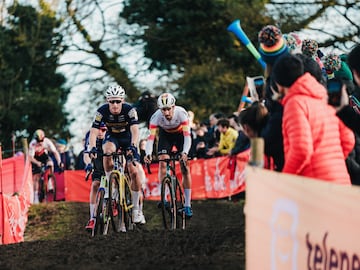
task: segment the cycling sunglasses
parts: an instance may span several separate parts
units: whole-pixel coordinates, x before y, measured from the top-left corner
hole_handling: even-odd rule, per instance
[[[171,107],[167,108],[162,108],[161,111],[169,111],[173,108]]]
[[[107,102],[110,102],[108,103],[115,104],[115,103],[118,104],[122,103],[122,100],[111,100]]]

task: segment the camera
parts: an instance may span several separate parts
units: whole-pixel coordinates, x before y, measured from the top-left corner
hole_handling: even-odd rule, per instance
[[[334,78],[327,81],[328,102],[330,105],[335,106],[340,106],[340,104],[342,93],[342,87],[343,83],[341,80]]]

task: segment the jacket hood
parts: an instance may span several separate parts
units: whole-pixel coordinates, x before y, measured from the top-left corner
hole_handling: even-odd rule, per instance
[[[327,102],[328,97],[326,88],[315,79],[310,73],[306,72],[306,73],[297,79],[294,83],[288,90],[287,94],[283,98],[282,102],[283,106],[292,96],[298,95],[301,95],[311,97],[315,99],[323,100]]]

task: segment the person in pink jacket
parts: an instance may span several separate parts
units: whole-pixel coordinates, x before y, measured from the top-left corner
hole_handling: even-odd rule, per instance
[[[285,163],[282,172],[315,178],[339,184],[351,185],[350,178],[346,167],[345,160],[347,156],[354,147],[355,140],[353,132],[343,124],[343,123],[336,115],[336,110],[327,104],[327,89],[308,73],[304,73],[304,68],[301,59],[294,55],[286,55],[278,59],[273,68],[273,78],[282,96],[282,104],[284,108],[282,127],[284,142]]]

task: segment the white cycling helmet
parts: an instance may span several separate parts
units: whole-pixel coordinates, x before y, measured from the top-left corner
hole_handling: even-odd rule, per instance
[[[114,86],[109,86],[106,91],[105,95],[107,99],[110,98],[125,98],[125,91],[121,86],[117,85],[112,85]]]
[[[162,109],[165,108],[169,108],[175,105],[176,98],[175,100],[175,98],[172,94],[168,93],[162,93],[158,98],[157,102],[158,108]]]

